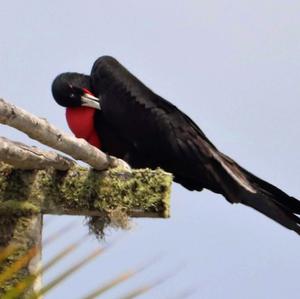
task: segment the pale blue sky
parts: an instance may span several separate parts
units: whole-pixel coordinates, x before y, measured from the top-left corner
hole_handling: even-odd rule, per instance
[[[300,2],[290,0],[194,1],[190,0],[142,1],[36,1],[7,1],[2,4],[0,12],[0,96],[48,120],[68,132],[63,109],[53,101],[50,91],[51,82],[58,73],[66,71],[89,72],[95,58],[105,54],[114,56],[157,93],[174,103],[194,119],[216,146],[252,172],[277,185],[293,196],[300,198],[300,146],[299,135],[300,83]],[[172,271],[181,265],[186,265],[177,275],[141,298],[171,299],[187,288],[197,286],[197,292],[190,299],[246,298],[292,298],[299,294],[300,240],[297,235],[283,228],[251,209],[239,205],[231,206],[220,196],[207,192],[190,192],[174,184],[172,195],[172,218],[168,220],[134,219],[135,227],[131,232],[125,234],[112,250],[71,278],[45,298],[78,298],[87,292],[81,286],[91,289],[117,274],[158,254],[163,254],[163,259],[138,276],[102,298],[113,299],[136,286]],[[75,219],[76,227],[54,246],[46,247],[43,259],[48,260],[57,250],[86,232],[82,218],[50,217],[51,221],[45,229],[46,236]],[[59,267],[60,270],[99,245],[92,237],[80,250]],[[1,135],[32,144],[31,140],[13,130],[0,126]],[[116,238],[119,233],[110,233],[108,240]],[[44,278],[47,282],[55,273],[51,272]]]

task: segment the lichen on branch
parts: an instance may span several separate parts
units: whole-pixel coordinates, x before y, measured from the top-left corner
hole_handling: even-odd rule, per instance
[[[169,206],[172,175],[160,169],[153,170],[149,169],[133,170],[129,173],[126,169],[116,168],[105,171],[98,171],[74,165],[67,171],[59,171],[52,168],[45,170],[21,170],[0,162],[0,214],[14,213],[18,215],[27,215],[31,213],[41,213],[45,214],[95,216],[101,217],[109,223],[126,223],[120,217],[123,212],[124,217],[169,217]],[[117,217],[121,220],[116,222]]]

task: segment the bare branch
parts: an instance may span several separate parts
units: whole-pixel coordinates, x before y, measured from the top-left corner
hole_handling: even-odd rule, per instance
[[[36,147],[31,147],[19,142],[12,141],[4,137],[0,137],[0,161],[10,164],[20,169],[43,169],[48,167],[52,167],[58,170],[66,170],[75,164],[75,162],[54,152],[46,151],[39,149]]]
[[[111,157],[94,147],[84,140],[71,136],[56,128],[45,119],[42,119],[1,99],[0,100],[0,123],[13,127],[23,132],[32,138],[42,143],[67,154],[77,160],[81,160],[92,166],[94,168],[98,170],[103,170],[112,167],[120,166],[131,169],[125,161]]]

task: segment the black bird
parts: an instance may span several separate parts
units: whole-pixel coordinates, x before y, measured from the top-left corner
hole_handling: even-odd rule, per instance
[[[148,167],[153,168],[159,167],[174,174],[175,180],[187,189],[200,191],[204,188],[223,195],[231,203],[241,203],[251,207],[271,218],[285,227],[300,234],[300,202],[295,198],[288,195],[276,187],[250,173],[217,149],[192,120],[175,106],[152,91],[140,81],[115,59],[109,56],[103,56],[95,61],[90,76],[77,73],[64,73],[57,76],[53,82],[52,87],[53,96],[57,103],[67,108],[66,115],[69,126],[76,136],[84,138],[93,145],[110,154],[126,160],[134,168]]]

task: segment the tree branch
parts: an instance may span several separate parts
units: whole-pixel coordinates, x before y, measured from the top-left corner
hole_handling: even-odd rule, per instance
[[[66,170],[75,164],[75,162],[54,152],[46,151],[39,149],[36,147],[31,147],[19,142],[12,141],[4,137],[0,137],[0,161],[10,164],[20,169],[42,169],[52,167],[58,170]]]
[[[112,167],[120,166],[131,169],[125,161],[107,155],[91,145],[83,139],[79,139],[75,137],[71,136],[56,128],[45,119],[42,119],[1,99],[0,100],[0,123],[13,127],[23,132],[32,138],[42,143],[67,154],[77,160],[81,160],[92,166],[94,168],[98,170],[103,170]]]
[[[101,172],[76,166],[71,167],[67,172],[63,172],[52,169],[42,170],[20,170],[16,169],[12,166],[0,162],[0,215],[11,215],[15,214],[23,215],[39,213],[48,214],[67,214],[89,216],[100,216],[104,213],[110,214],[113,210],[123,211],[127,216],[150,217],[169,217],[169,210],[170,192],[172,180],[172,175],[159,169],[155,170],[146,169],[136,170],[129,172],[116,168]]]

